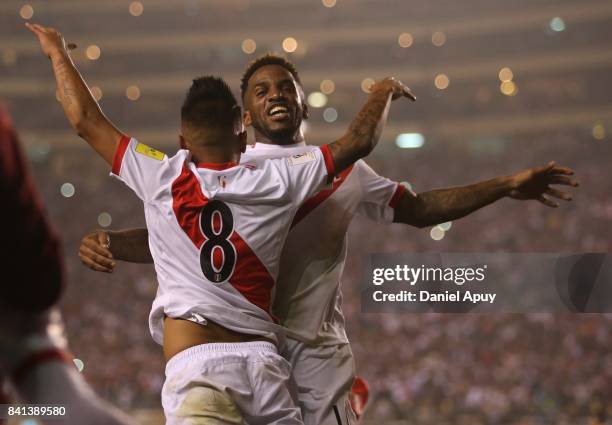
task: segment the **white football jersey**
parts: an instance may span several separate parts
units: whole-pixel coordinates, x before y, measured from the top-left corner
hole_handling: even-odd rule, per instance
[[[129,186],[143,201],[149,236],[149,244],[159,284],[149,320],[151,334],[156,342],[163,344],[163,315],[175,318],[191,318],[198,315],[238,332],[265,336],[282,343],[284,333],[271,312],[271,299],[278,271],[282,247],[296,212],[303,201],[327,185],[328,178],[334,174],[332,157],[327,146],[283,158],[263,161],[220,164],[193,163],[188,150],[180,150],[171,158],[125,135],[120,142],[115,156],[112,173]]]
[[[341,308],[342,298],[340,283],[347,252],[347,232],[351,219],[357,214],[379,221],[393,222],[393,209],[405,190],[404,186],[376,174],[365,162],[360,160],[334,178],[332,187],[321,191],[304,202],[293,219],[290,231],[281,255],[280,270],[275,288],[272,311],[286,330],[287,336],[300,341],[322,345],[334,345],[348,342],[345,330],[343,313]],[[303,143],[285,146],[258,143],[248,147],[242,160],[252,162],[313,152],[320,148]]]

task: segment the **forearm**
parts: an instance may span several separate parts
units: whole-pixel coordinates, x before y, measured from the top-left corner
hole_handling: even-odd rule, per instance
[[[58,51],[51,56],[52,64],[60,100],[66,116],[71,125],[80,136],[86,139],[86,134],[89,128],[93,128],[104,119],[104,117],[97,103],[91,94],[86,84],[79,73],[69,55],[67,51]]]
[[[492,179],[466,186],[433,190],[421,193],[415,197],[403,195],[395,209],[394,222],[409,224],[419,227],[426,227],[445,222],[459,219],[508,195],[511,189],[511,180],[506,177],[497,177]]]
[[[128,262],[141,263],[152,263],[153,261],[150,251],[148,241],[148,230],[145,228],[132,229],[116,231],[109,231],[108,233],[110,244],[109,248],[115,259]]]
[[[392,90],[380,89],[371,93],[366,104],[362,108],[343,137],[329,145],[331,151],[334,159],[335,170],[339,172],[351,165],[359,159],[368,155],[376,145],[381,137],[387,118],[390,104],[392,97]]]

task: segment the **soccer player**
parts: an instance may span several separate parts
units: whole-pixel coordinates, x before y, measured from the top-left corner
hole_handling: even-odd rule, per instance
[[[64,112],[73,127],[112,168],[112,173],[130,187],[144,202],[151,250],[160,286],[150,316],[150,328],[154,339],[163,346],[167,362],[162,401],[168,424],[187,424],[206,419],[220,423],[275,424],[301,424],[301,415],[289,392],[290,366],[276,351],[284,343],[284,331],[276,322],[270,307],[283,245],[293,218],[300,205],[345,169],[370,152],[380,138],[391,100],[413,95],[401,82],[390,77],[374,85],[371,95],[344,137],[328,145],[284,158],[239,164],[241,154],[246,148],[246,136],[239,107],[229,88],[220,78],[204,77],[194,80],[181,109],[180,151],[171,158],[124,135],[104,116],[70,58],[61,35],[54,29],[28,24],[28,28],[37,35],[44,53],[51,59]],[[292,106],[302,104],[303,95],[293,80],[289,79],[280,86],[282,96],[266,106],[266,113],[272,122],[300,121],[302,110]],[[291,105],[281,99],[294,99]]]
[[[6,112],[0,108],[0,196],[5,202],[1,211],[2,222],[11,224],[3,228],[3,237],[0,249],[0,262],[4,277],[0,285],[0,403],[8,404],[10,400],[4,398],[2,391],[3,376],[9,381],[19,399],[15,401],[59,407],[51,418],[57,425],[128,425],[132,423],[126,416],[97,397],[77,370],[68,351],[59,312],[53,307],[59,299],[63,288],[63,265],[59,240],[49,223],[20,149],[17,136]],[[59,409],[60,405],[66,409],[63,413]]]
[[[378,221],[403,223],[419,227],[424,227],[458,219],[502,198],[537,200],[552,208],[559,205],[547,196],[570,200],[570,195],[548,185],[553,184],[577,186],[572,170],[552,164],[525,170],[509,176],[498,177],[468,186],[434,190],[414,195],[402,185],[377,175],[364,161],[359,161],[337,176],[331,189],[323,190],[305,202],[296,215],[282,253],[280,269],[272,310],[286,329],[288,345],[284,355],[292,364],[305,423],[311,425],[329,425],[344,424],[354,419],[349,404],[349,396],[354,377],[354,362],[346,334],[341,306],[340,280],[346,256],[346,232],[353,217],[357,214]],[[308,117],[307,105],[284,92],[285,86],[294,84],[301,90],[300,78],[294,65],[281,56],[265,55],[250,63],[242,77],[241,88],[245,124],[252,126],[255,132],[256,144],[247,148],[244,160],[271,158],[308,152],[317,147],[306,145],[300,129],[301,120]],[[116,232],[97,231],[85,236],[79,251],[82,262],[94,270],[112,272],[116,260],[149,262],[146,228]],[[110,250],[104,248],[110,241]]]

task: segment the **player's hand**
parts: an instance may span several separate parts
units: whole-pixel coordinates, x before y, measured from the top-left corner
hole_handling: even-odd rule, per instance
[[[108,232],[100,230],[87,235],[82,239],[79,251],[79,256],[83,264],[93,270],[103,272],[112,273],[116,264],[109,248],[110,238]]]
[[[395,100],[401,97],[406,97],[413,101],[416,101],[416,97],[407,86],[406,86],[400,81],[393,77],[388,77],[375,83],[371,87],[371,92],[381,90],[390,91],[392,94],[392,100]]]
[[[555,208],[559,206],[557,202],[550,198],[555,198],[567,201],[571,201],[572,197],[569,193],[550,187],[550,185],[555,184],[577,187],[580,183],[569,176],[573,176],[574,172],[571,168],[557,166],[554,162],[550,162],[548,165],[525,170],[510,176],[511,186],[509,197],[520,200],[537,200],[547,206]]]
[[[55,54],[64,53],[77,47],[73,43],[67,45],[62,35],[56,29],[42,26],[43,25],[26,23],[26,27],[38,37],[42,51],[47,57],[51,58]]]

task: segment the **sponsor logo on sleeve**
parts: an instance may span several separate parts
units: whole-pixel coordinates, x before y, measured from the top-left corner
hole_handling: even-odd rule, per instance
[[[317,160],[315,155],[314,152],[310,151],[311,152],[306,152],[288,157],[287,161],[290,166],[293,166],[302,164]]]
[[[165,154],[155,149],[141,143],[138,143],[135,149],[136,152],[143,155],[159,161],[162,161],[165,156]]]

